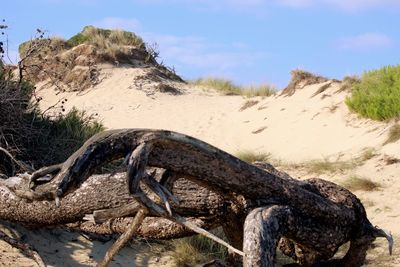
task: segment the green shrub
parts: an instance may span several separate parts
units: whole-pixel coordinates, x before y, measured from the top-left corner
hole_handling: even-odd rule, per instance
[[[59,115],[53,118],[44,117],[38,109],[36,103],[32,101],[34,88],[29,82],[23,81],[20,85],[4,68],[0,67],[0,147],[8,150],[13,156],[30,164],[37,168],[46,165],[62,162],[67,158],[76,150],[90,137],[99,131],[103,130],[103,126],[84,112],[78,111],[74,109],[65,115]]]
[[[35,150],[47,156],[43,160],[46,164],[53,163],[62,162],[80,147],[82,146],[85,141],[95,134],[105,129],[103,126],[91,116],[84,111],[79,111],[74,108],[64,115],[60,115],[50,120],[49,118],[44,118],[36,123],[38,127],[45,127],[41,133],[37,144],[38,146]]]
[[[74,47],[78,45],[82,44],[88,41],[90,39],[87,36],[82,33],[79,33],[73,36],[69,39],[66,42],[67,46],[70,47]]]
[[[399,117],[400,113],[400,65],[395,66],[387,66],[380,69],[366,72],[362,76],[361,81],[354,84],[352,90],[352,96],[346,99],[346,103],[351,111],[358,113],[364,117],[380,121],[389,119]]]
[[[220,78],[209,77],[207,78],[200,78],[191,82],[192,84],[202,86],[213,89],[219,92],[224,95],[243,95],[248,97],[261,96],[268,96],[272,95],[277,91],[271,85],[264,84],[257,86],[240,86],[235,84],[231,81],[226,79]]]

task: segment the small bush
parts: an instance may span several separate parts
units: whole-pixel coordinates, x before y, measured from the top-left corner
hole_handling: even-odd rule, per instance
[[[360,82],[355,83],[352,88],[352,93],[350,97],[346,99],[346,103],[350,110],[359,114],[364,117],[381,121],[399,117],[400,113],[400,65],[395,66],[387,66],[380,69],[366,72],[363,75]]]
[[[236,156],[238,158],[246,162],[251,163],[258,161],[267,161],[270,159],[271,155],[270,153],[259,152],[255,152],[247,150],[248,151],[242,151],[237,153]]]
[[[265,97],[273,95],[277,90],[270,85],[264,84],[257,86],[240,86],[235,84],[231,81],[226,79],[220,78],[209,77],[207,78],[200,78],[191,82],[193,84],[213,89],[219,92],[224,95],[243,95],[248,97],[261,96]]]
[[[395,124],[390,128],[387,139],[384,143],[384,145],[398,141],[400,138],[400,126],[399,124]]]
[[[176,266],[194,266],[197,264],[204,263],[216,259],[225,260],[227,256],[227,249],[223,246],[217,243],[210,239],[200,235],[178,239],[172,241],[173,253],[173,257],[175,261]],[[213,232],[220,236],[223,235],[222,230],[217,229],[217,234],[215,230]]]
[[[89,41],[89,40],[88,36],[87,36],[82,33],[79,33],[73,36],[65,42],[68,47],[73,47],[77,46],[81,44],[83,44]]]
[[[104,126],[84,111],[80,111],[74,108],[65,115],[60,115],[50,120],[46,118],[41,121],[38,121],[38,126],[42,125],[46,125],[45,131],[42,131],[36,150],[36,153],[40,152],[45,155],[44,161],[54,163],[61,162],[68,158],[75,151],[82,146],[85,141],[95,134],[104,130]],[[47,147],[43,145],[47,143]]]
[[[380,187],[380,185],[379,184],[374,182],[367,178],[356,176],[351,176],[342,183],[342,187],[343,186],[351,191],[363,190],[364,191],[372,191]]]
[[[6,72],[0,66],[0,146],[9,151],[14,157],[27,162],[36,167],[62,162],[67,158],[76,150],[90,137],[103,129],[102,125],[84,112],[73,110],[65,115],[60,115],[53,118],[43,117],[37,107],[36,103],[32,101],[34,87],[28,82],[24,81],[20,84],[12,78],[11,74]]]

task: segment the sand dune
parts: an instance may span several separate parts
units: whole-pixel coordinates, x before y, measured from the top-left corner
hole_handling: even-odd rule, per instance
[[[40,105],[43,110],[63,99],[67,99],[63,107],[68,111],[73,107],[85,110],[90,114],[94,114],[108,128],[154,128],[174,130],[199,138],[233,154],[243,151],[250,151],[271,153],[273,163],[293,176],[301,179],[316,176],[305,167],[312,160],[323,160],[333,162],[349,162],[357,160],[353,167],[324,173],[319,176],[342,184],[351,176],[365,177],[380,184],[381,188],[371,191],[355,191],[366,207],[370,220],[375,224],[392,231],[395,237],[400,237],[400,185],[397,180],[400,172],[400,163],[387,160],[400,158],[400,142],[383,145],[393,122],[376,122],[361,118],[349,112],[344,102],[349,92],[338,92],[341,84],[335,80],[306,86],[297,90],[292,96],[278,95],[265,98],[258,97],[249,99],[241,96],[222,96],[211,90],[177,82],[162,81],[181,91],[179,95],[157,92],[158,81],[138,81],[137,77],[145,74],[146,70],[139,68],[113,68],[107,65],[102,65],[101,70],[103,81],[95,87],[80,93],[72,92],[56,94],[53,88],[43,86],[38,93],[44,98]],[[370,262],[367,266],[377,266],[377,260],[382,263],[382,255],[386,255],[386,245],[381,242],[369,255]],[[79,266],[92,266],[93,261],[86,256],[94,252],[83,247],[78,248],[81,254],[74,259]],[[395,255],[384,260],[385,266],[400,266],[399,249],[395,248]],[[116,261],[122,266],[128,266],[123,252]],[[373,151],[374,156],[360,160],[367,150]],[[53,260],[49,260],[50,266],[69,266],[55,264]],[[323,92],[317,93],[322,86],[328,87]],[[45,250],[45,246],[39,245],[38,250]],[[154,266],[163,266],[156,262]]]

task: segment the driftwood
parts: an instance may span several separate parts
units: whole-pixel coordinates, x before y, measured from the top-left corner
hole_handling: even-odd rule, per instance
[[[127,181],[130,193],[141,204],[143,209],[154,216],[160,216],[196,229],[192,224],[186,224],[177,206],[170,203],[174,198],[166,185],[174,183],[174,177],[179,175],[218,193],[230,202],[231,210],[225,215],[225,229],[229,229],[227,238],[236,248],[244,250],[244,266],[275,266],[275,251],[279,243],[279,248],[302,265],[310,266],[330,259],[341,245],[350,241],[350,249],[340,263],[346,266],[362,266],[369,244],[377,237],[386,237],[392,246],[391,237],[380,229],[372,226],[360,201],[349,191],[335,184],[319,179],[300,181],[293,179],[286,174],[276,171],[272,166],[266,165],[266,170],[250,165],[222,151],[199,140],[175,132],[138,129],[106,131],[90,139],[64,163],[47,170],[56,174],[53,180],[39,187],[33,192],[21,192],[16,189],[16,194],[32,200],[51,199],[61,200],[58,209],[63,207],[65,201],[99,166],[114,159],[124,157],[129,158]],[[163,176],[159,184],[145,170],[147,166],[163,168],[169,174]],[[139,186],[141,181],[160,197],[162,204],[153,198]],[[37,186],[47,169],[43,169],[33,175],[31,179],[33,186]]]
[[[0,219],[8,221],[21,223],[34,228],[43,227],[50,227],[68,224],[71,227],[80,229],[86,232],[104,235],[125,232],[135,213],[139,210],[140,206],[127,190],[124,172],[111,175],[105,174],[92,176],[83,183],[82,187],[63,198],[60,207],[55,206],[54,201],[33,201],[18,197],[14,192],[20,193],[28,187],[28,181],[21,176],[17,177],[12,177],[6,180],[0,180]],[[177,179],[172,190],[180,200],[180,205],[173,208],[208,230],[221,225],[225,212],[230,210],[230,203],[218,195],[185,179]],[[187,229],[166,219],[154,217],[147,217],[139,230],[138,235],[142,237],[158,239],[167,239],[187,236],[194,233]]]

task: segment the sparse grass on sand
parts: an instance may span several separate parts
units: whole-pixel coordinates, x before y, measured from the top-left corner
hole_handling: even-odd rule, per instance
[[[230,80],[219,78],[210,77],[206,78],[200,78],[196,80],[191,81],[192,84],[201,86],[216,90],[217,91],[224,95],[241,95],[249,97],[253,97],[257,96],[266,97],[275,94],[276,90],[275,88],[267,84],[264,84],[256,86],[240,86],[235,84]]]
[[[358,166],[358,162],[356,160],[340,161],[342,160],[330,161],[328,159],[324,159],[322,160],[311,160],[301,164],[299,164],[301,168],[303,168],[309,173],[315,174],[318,175],[325,173],[329,173],[344,172],[353,169],[357,166]]]
[[[350,190],[351,191],[359,191],[357,190],[366,191],[372,191],[381,187],[378,183],[372,181],[368,178],[362,177],[355,175],[348,177],[346,180],[341,183],[342,186]]]
[[[390,144],[388,143],[393,143],[399,140],[400,138],[400,124],[395,124],[390,128],[387,139],[384,143],[383,145]]]
[[[256,152],[249,150],[243,150],[236,153],[235,156],[244,161],[251,163],[258,161],[265,162],[265,161],[272,162],[274,165],[279,166],[285,169],[301,169],[307,173],[312,174],[319,175],[329,173],[345,173],[363,165],[367,161],[378,155],[375,149],[367,147],[369,148],[365,148],[359,156],[346,160],[330,160],[326,158],[322,159],[318,159],[301,162],[297,163],[293,162],[286,162],[280,159],[274,158],[271,153],[261,152]]]
[[[299,168],[304,169],[307,173],[314,174],[318,175],[328,173],[344,173],[352,170],[363,165],[367,161],[378,155],[375,149],[369,147],[365,148],[359,156],[346,160],[330,160],[326,158],[322,159],[317,159],[308,161],[301,163],[287,164],[283,164],[290,168],[290,167],[295,168]]]
[[[350,97],[346,99],[346,103],[351,111],[355,112],[364,117],[381,121],[399,117],[400,115],[400,65],[388,66],[379,69],[366,72],[362,75],[360,82],[353,83],[352,89],[352,93]]]
[[[258,152],[254,152],[249,150],[245,150],[243,151],[239,151],[235,156],[240,159],[246,162],[251,163],[258,161],[267,161],[270,159],[271,155],[270,153]]]
[[[358,159],[358,161],[363,162],[367,161],[373,158],[378,155],[377,150],[371,147],[368,147],[364,149],[364,150]]]
[[[171,243],[173,251],[173,257],[175,261],[176,266],[195,266],[196,264],[205,263],[215,259],[225,260],[228,254],[226,248],[210,239],[200,235],[196,235],[194,236],[172,240]],[[219,236],[223,236],[223,232],[221,228],[219,228],[212,231],[215,234]]]

